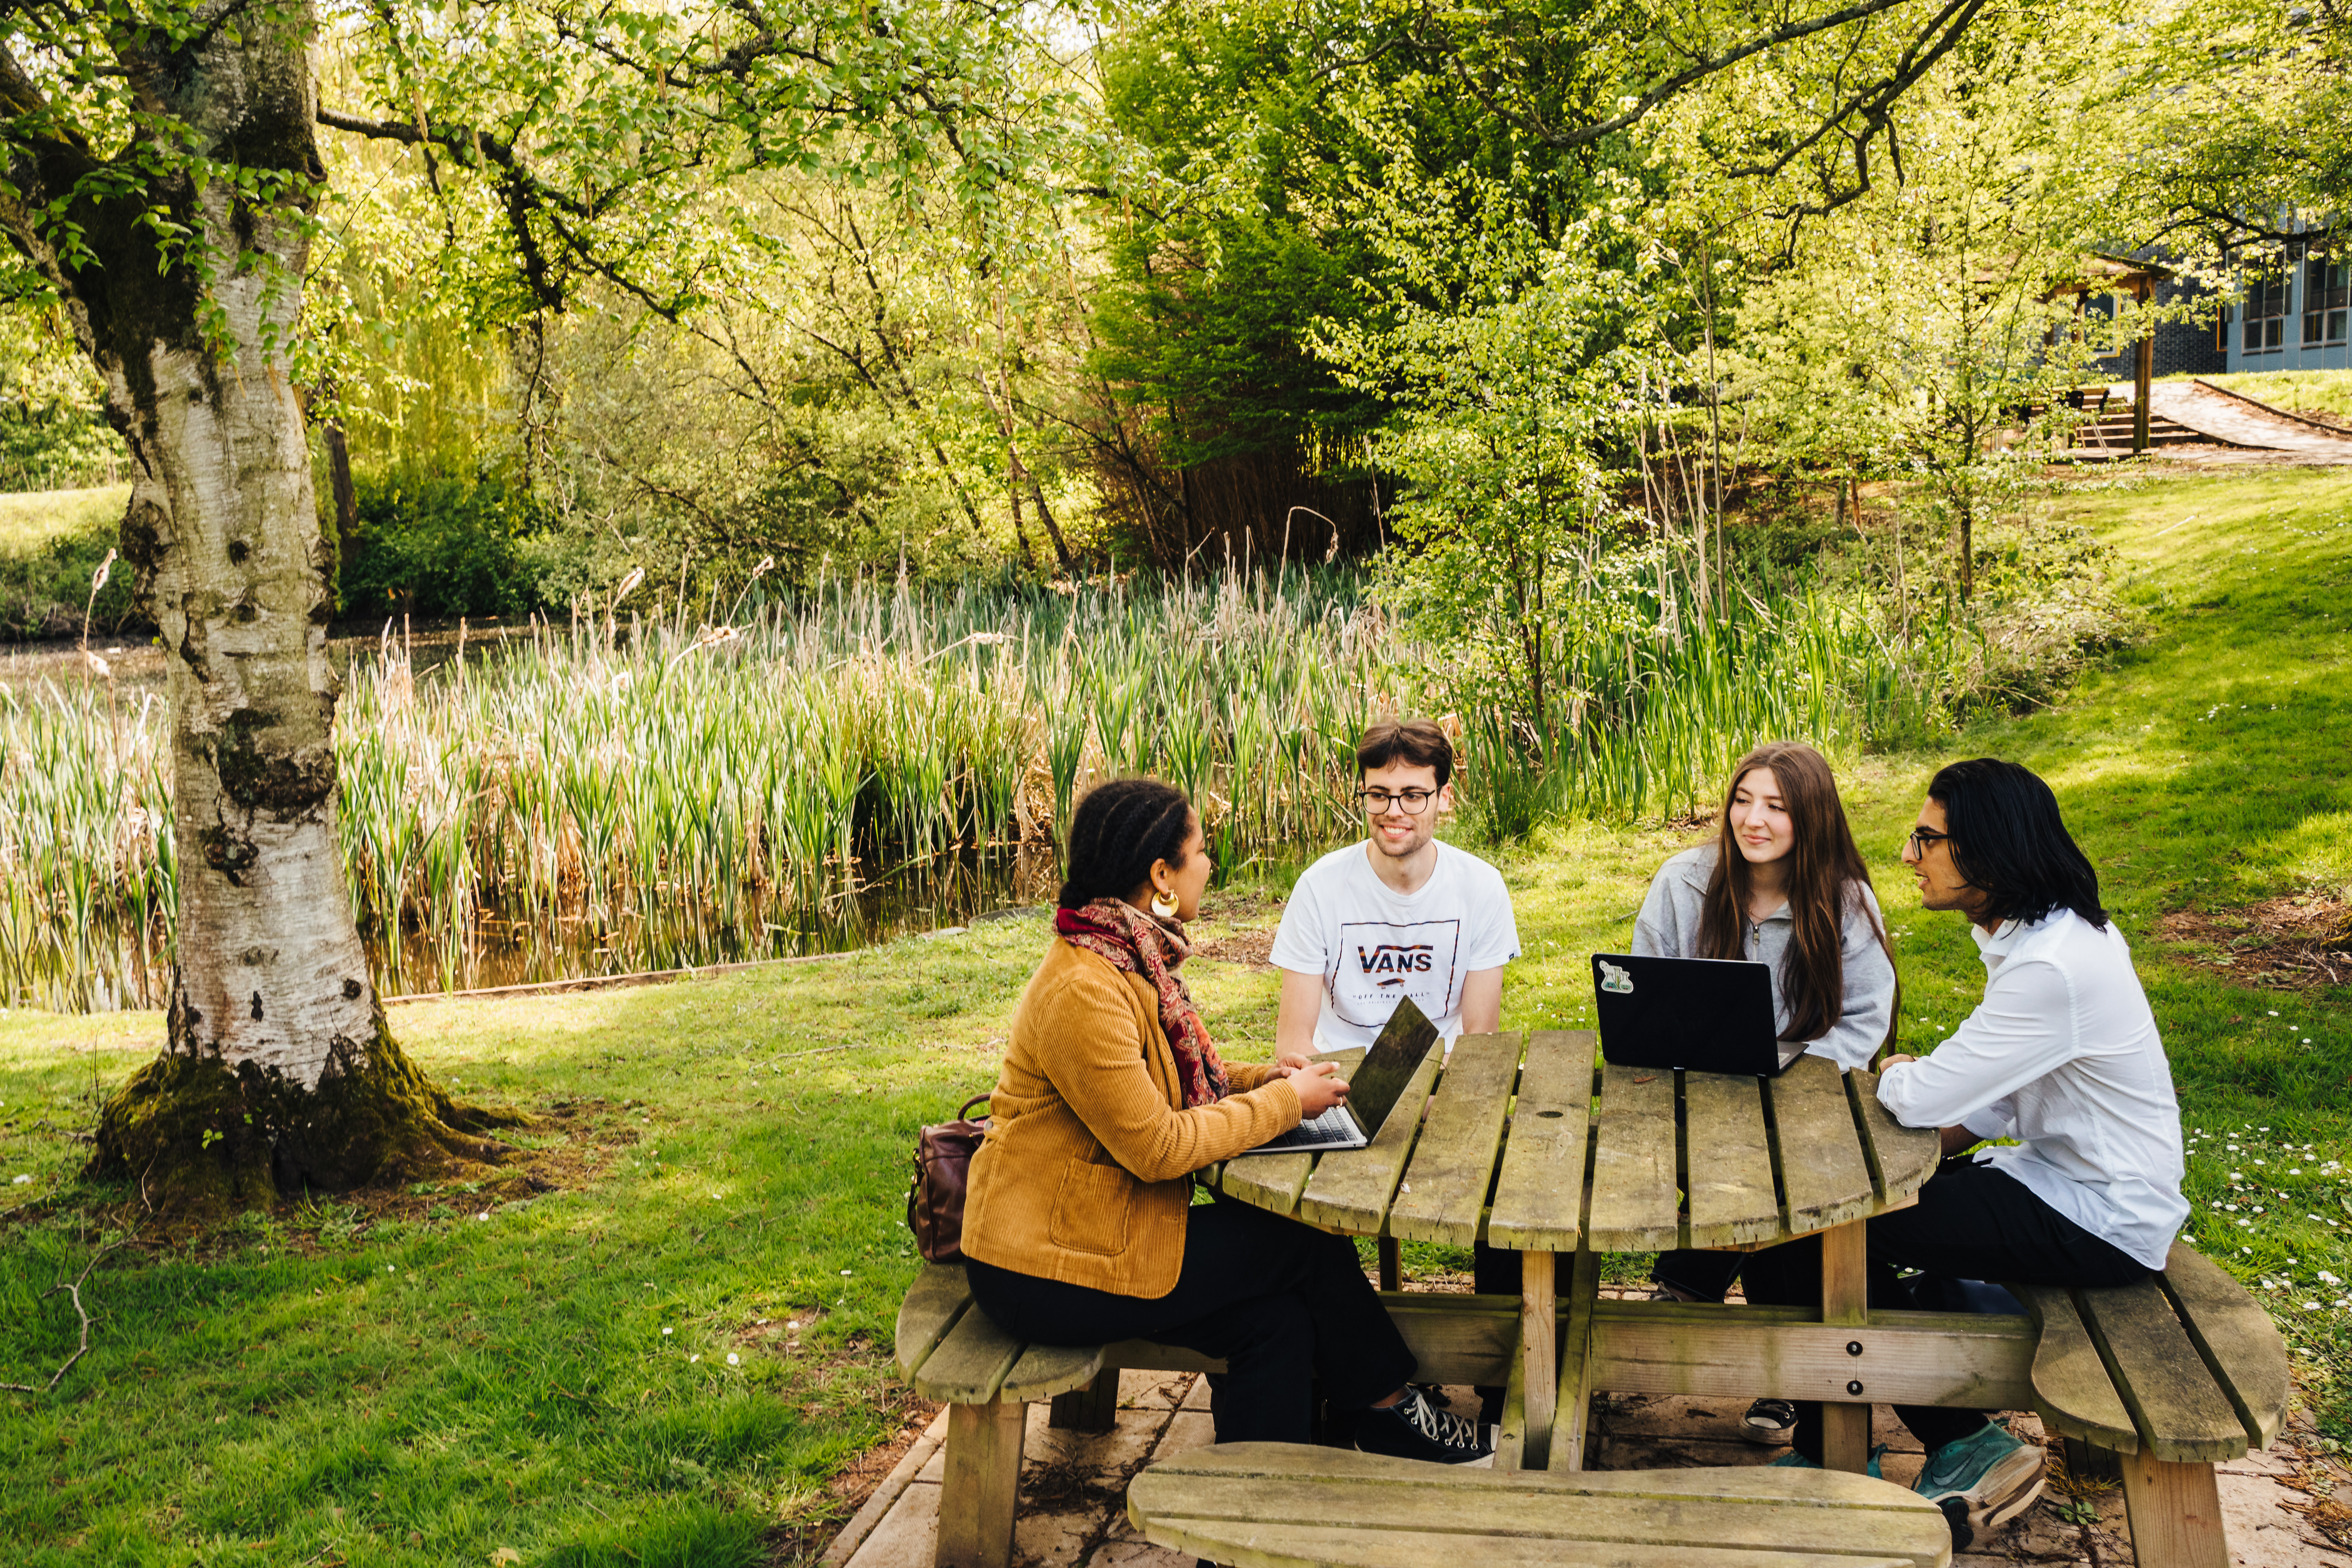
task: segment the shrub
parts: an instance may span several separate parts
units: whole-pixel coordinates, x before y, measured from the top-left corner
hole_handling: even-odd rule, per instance
[[[464,478],[395,470],[359,480],[355,486],[359,529],[344,546],[339,584],[341,611],[355,618],[400,614],[426,619],[520,615],[543,602],[525,556],[525,542],[541,525],[542,511],[523,489],[491,472]]]
[[[132,573],[119,562],[91,606],[90,589],[95,571],[116,544],[130,487],[121,485],[88,489],[0,496],[0,637],[17,639],[79,637],[87,608],[92,630],[114,635],[142,624],[131,603]]]

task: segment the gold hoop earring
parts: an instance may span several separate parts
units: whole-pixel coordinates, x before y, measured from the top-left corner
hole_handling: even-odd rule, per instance
[[[1172,919],[1178,914],[1181,906],[1172,893],[1156,891],[1150,909],[1155,917],[1163,920]]]

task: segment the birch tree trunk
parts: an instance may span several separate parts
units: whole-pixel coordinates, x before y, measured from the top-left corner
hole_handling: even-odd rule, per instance
[[[133,489],[121,539],[141,607],[161,630],[172,704],[180,913],[164,1051],[106,1104],[94,1170],[138,1181],[149,1201],[205,1207],[361,1184],[499,1151],[463,1131],[490,1120],[454,1106],[403,1056],[387,1029],[345,891],[335,828],[336,767],[331,732],[339,685],[324,653],[334,563],[320,526],[302,413],[286,369],[307,258],[308,192],[320,176],[310,47],[316,19],[308,0],[261,6],[225,0],[193,9],[198,26],[177,48],[159,33],[121,35],[113,51],[136,92],[185,126],[186,151],[154,150],[130,195],[89,194],[131,155],[103,161],[61,114],[53,135],[10,147],[16,202],[0,205],[10,237],[56,289],[106,386],[109,416],[132,452]],[[0,91],[20,117],[41,95],[15,59],[0,58]],[[77,258],[43,206],[62,201],[89,251]],[[160,250],[151,209],[163,208],[189,242]]]

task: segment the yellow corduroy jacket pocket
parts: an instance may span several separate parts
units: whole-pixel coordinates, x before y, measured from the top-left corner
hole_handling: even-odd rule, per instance
[[[1125,1251],[1129,1243],[1129,1211],[1139,1184],[1121,1167],[1075,1159],[1067,1161],[1049,1217],[1048,1235],[1054,1245],[1074,1251],[1097,1255],[1116,1255]]]

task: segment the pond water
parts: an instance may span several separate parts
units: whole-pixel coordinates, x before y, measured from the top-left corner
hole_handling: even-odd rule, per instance
[[[1032,845],[941,858],[929,864],[903,867],[816,904],[747,896],[731,910],[662,902],[536,921],[511,911],[487,915],[460,933],[404,930],[396,942],[379,933],[364,938],[374,982],[384,997],[451,993],[846,952],[1024,909],[1051,909],[1058,893],[1060,870],[1050,846]],[[96,931],[79,951],[5,981],[8,1004],[59,1012],[101,1012],[163,1007],[166,999],[170,962],[159,930],[140,942],[120,930]],[[1307,846],[1294,854],[1259,855],[1216,879],[1223,899],[1278,899],[1322,847]]]

